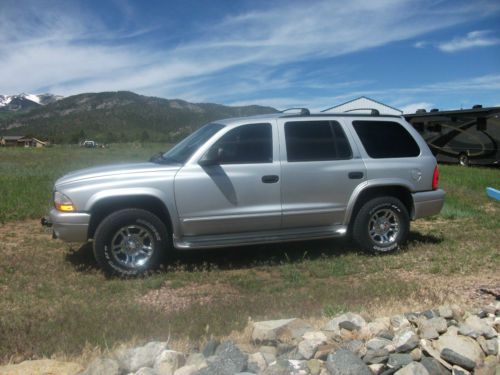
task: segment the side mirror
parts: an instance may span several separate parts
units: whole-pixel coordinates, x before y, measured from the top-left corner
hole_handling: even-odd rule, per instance
[[[216,152],[215,153],[215,149],[211,149],[199,160],[198,164],[203,167],[207,166],[211,166],[218,165],[222,162],[223,158],[223,149],[218,147]]]

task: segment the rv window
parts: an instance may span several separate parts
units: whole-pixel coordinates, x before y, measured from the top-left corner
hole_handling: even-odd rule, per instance
[[[482,131],[486,131],[487,129],[487,119],[485,118],[478,118],[477,121],[477,130]]]

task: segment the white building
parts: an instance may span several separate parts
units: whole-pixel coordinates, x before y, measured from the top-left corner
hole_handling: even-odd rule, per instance
[[[346,112],[365,113],[369,113],[371,109],[375,109],[379,111],[380,114],[398,115],[398,116],[403,114],[403,111],[364,96],[352,100],[335,106],[324,110],[321,112],[330,112],[337,113]]]

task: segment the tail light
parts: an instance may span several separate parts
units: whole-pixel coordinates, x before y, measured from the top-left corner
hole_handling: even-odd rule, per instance
[[[439,174],[439,172],[437,164],[436,165],[434,169],[432,183],[432,189],[435,190],[438,188]]]

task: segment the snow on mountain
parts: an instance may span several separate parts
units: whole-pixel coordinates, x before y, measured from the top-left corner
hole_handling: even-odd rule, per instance
[[[23,109],[26,107],[32,107],[38,105],[45,105],[56,101],[63,98],[62,96],[50,94],[30,94],[23,93],[15,95],[0,95],[0,108],[7,107],[3,109],[16,110]]]

